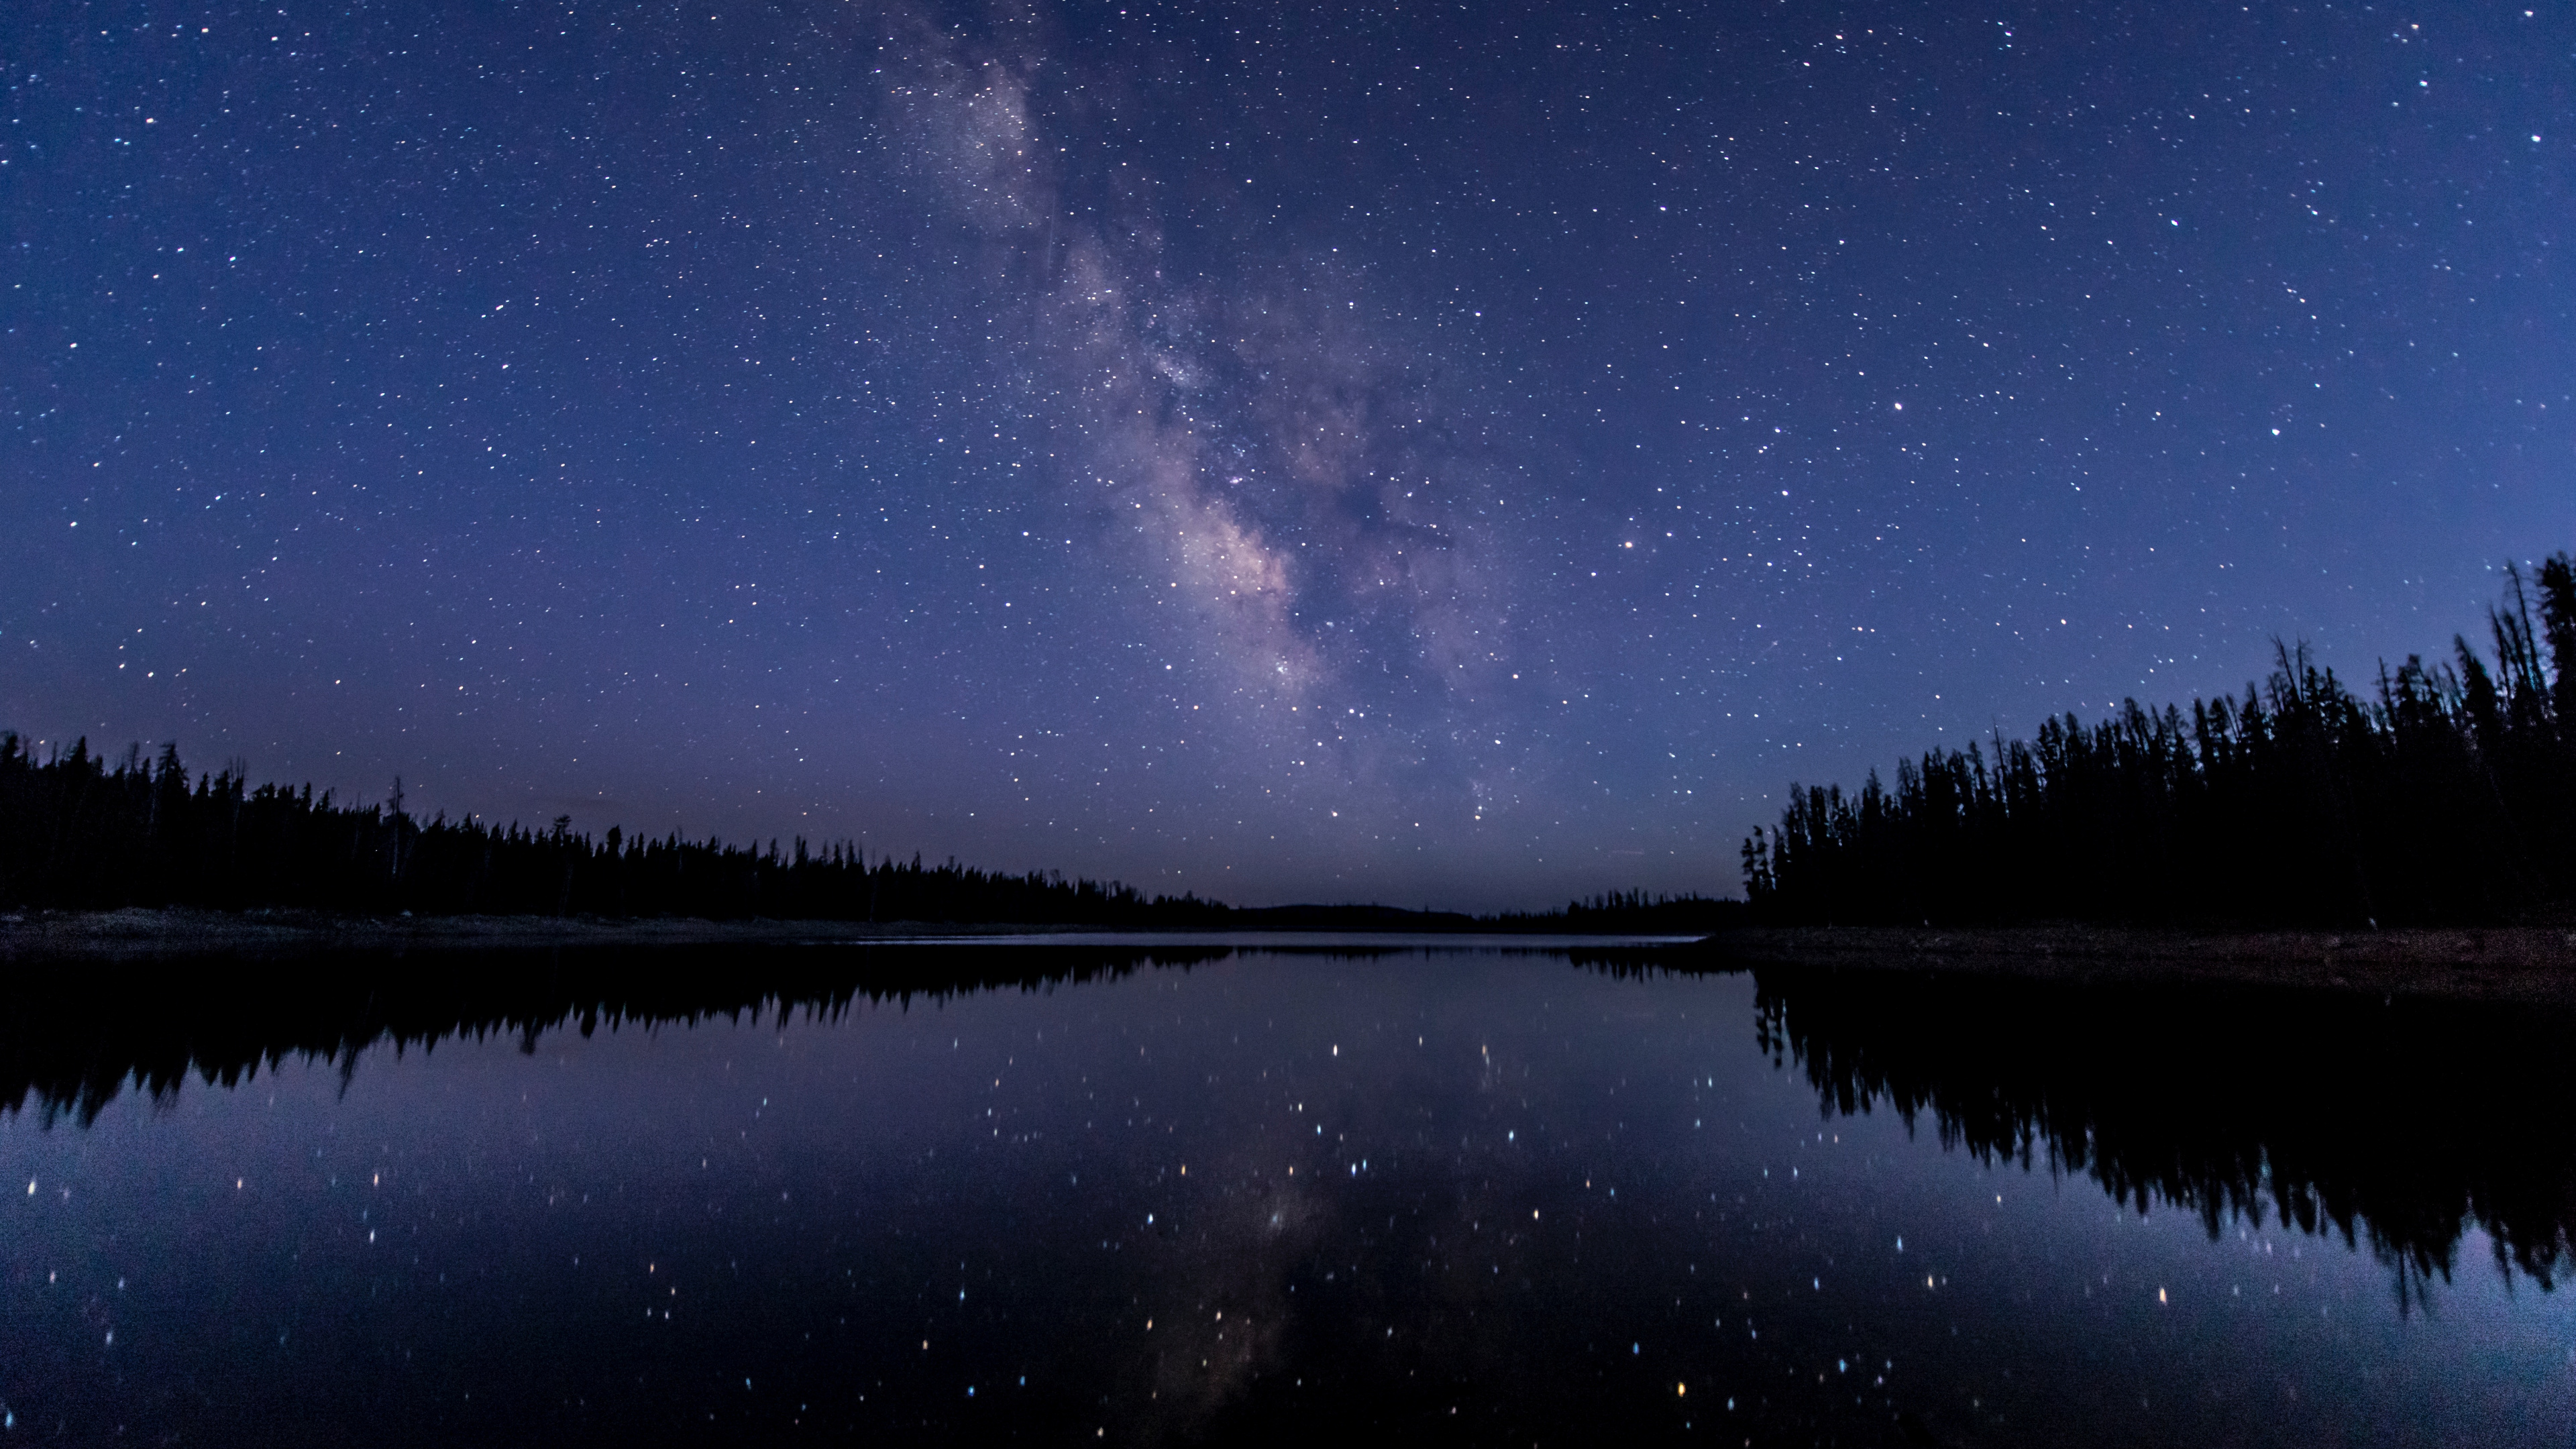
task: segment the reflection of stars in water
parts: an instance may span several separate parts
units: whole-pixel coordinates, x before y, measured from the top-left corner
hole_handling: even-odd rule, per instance
[[[2012,1163],[1966,1161],[1944,1136],[1837,1106],[1795,1067],[1745,1050],[1754,984],[1739,978],[1569,979],[1562,966],[1494,956],[1445,974],[1440,958],[1306,956],[1220,961],[1093,987],[894,1004],[773,1028],[765,1021],[580,1036],[550,1027],[526,1059],[505,1033],[398,1062],[373,1051],[353,1078],[283,1063],[270,1098],[208,1089],[179,1120],[259,1119],[266,1137],[217,1132],[212,1163],[183,1175],[218,1186],[221,1211],[282,1211],[307,1253],[297,1290],[365,1293],[410,1258],[411,1288],[384,1311],[449,1331],[519,1301],[499,1280],[651,1325],[593,1376],[650,1405],[676,1393],[655,1354],[701,1361],[731,1390],[803,1407],[824,1379],[890,1419],[966,1393],[999,1414],[1045,1400],[1108,1432],[1194,1432],[1241,1411],[1324,1412],[1290,1393],[1403,1395],[1406,1385],[1481,1384],[1484,1402],[1664,1402],[1688,1417],[1875,1414],[1934,1402],[2027,1415],[2034,1382],[2105,1382],[2103,1362],[2193,1363],[2216,1313],[2388,1312],[2372,1254],[2238,1224],[2207,1240],[2194,1214],[2131,1211],[2070,1180],[2053,1194],[2018,1191]],[[2529,1319],[2499,1283],[2463,1281],[2482,1333],[2407,1333],[2409,1355]],[[396,1140],[322,1130],[352,1110],[411,1124]],[[2294,1335],[2264,1332],[2251,1349],[2266,1371],[2304,1361]],[[65,1201],[77,1213],[150,1185],[99,1178]],[[1496,1362],[1555,1364],[1550,1385],[1497,1382]],[[73,1266],[61,1292],[107,1296],[118,1279]],[[26,1203],[51,1213],[70,1176],[48,1166]],[[189,1278],[161,1263],[136,1291]],[[109,1119],[109,1136],[171,1119]]]

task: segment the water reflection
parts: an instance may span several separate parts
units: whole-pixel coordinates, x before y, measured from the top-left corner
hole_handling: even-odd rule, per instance
[[[546,1032],[733,1021],[839,1020],[856,1001],[905,1003],[980,991],[1029,990],[1121,977],[1145,967],[1185,967],[1228,957],[1229,947],[896,945],[868,947],[690,947],[397,954],[317,952],[274,958],[197,955],[22,970],[0,1003],[0,1111],[36,1110],[47,1127],[66,1114],[86,1127],[128,1086],[165,1099],[193,1074],[209,1086],[235,1087],[290,1059],[323,1060],[350,1074],[370,1046],[426,1051],[451,1038],[515,1037],[529,1054]]]
[[[2043,983],[1979,976],[1835,969],[1756,968],[1755,1041],[1779,1065],[1800,1068],[1829,1113],[1850,1116],[1889,1106],[1910,1130],[1928,1114],[1944,1147],[2058,1173],[2083,1173],[2141,1212],[2165,1203],[2197,1213],[2211,1237],[2240,1221],[2337,1234],[2393,1267],[2405,1298],[2452,1274],[2464,1229],[2482,1228],[2499,1266],[2550,1288],[2576,1252],[2576,1058],[2564,1049],[2576,1016],[2532,1009],[2224,988]],[[351,1074],[369,1047],[428,1051],[445,1039],[513,1038],[530,1054],[547,1032],[724,1021],[837,1021],[857,1002],[904,1004],[984,991],[1035,991],[1231,959],[1232,945],[905,945],[745,950],[727,947],[251,959],[203,957],[121,964],[108,982],[76,971],[22,974],[0,1013],[0,1109],[88,1124],[128,1086],[165,1099],[190,1077],[229,1089],[289,1059],[320,1060]],[[1489,951],[1554,958],[1616,978],[1641,979],[1710,967],[1692,947],[1644,945]],[[1360,963],[1422,956],[1424,947],[1343,943],[1264,953]]]
[[[1756,970],[1759,1043],[1777,1061],[1800,1066],[1828,1112],[1848,1116],[1888,1105],[1910,1129],[1928,1114],[1943,1146],[2052,1172],[2083,1173],[2141,1212],[2165,1202],[2197,1213],[2212,1239],[2234,1224],[2274,1221],[2360,1243],[2396,1271],[2400,1302],[2416,1301],[2430,1278],[2451,1279],[2464,1229],[2473,1224],[2490,1239],[2496,1266],[2551,1288],[2576,1246],[2576,1056],[2565,1049],[2576,1017],[2549,1010],[2237,988],[2069,984],[1863,970]]]
[[[0,1112],[36,1111],[47,1128],[66,1115],[86,1126],[129,1085],[163,1100],[193,1075],[209,1086],[236,1087],[291,1058],[335,1063],[348,1073],[371,1046],[426,1050],[449,1038],[517,1037],[526,1053],[549,1031],[732,1021],[839,1020],[852,1004],[936,1000],[979,991],[1030,991],[1123,977],[1141,968],[1185,968],[1231,958],[1239,948],[1226,944],[1127,945],[974,942],[776,947],[695,946],[427,953],[311,952],[275,957],[194,954],[97,963],[25,963],[0,1000]],[[1693,969],[1703,960],[1695,948],[1671,944],[1478,947],[1482,956],[1551,958],[1620,976]],[[1360,942],[1263,947],[1264,953],[1330,960],[1381,961],[1455,951],[1453,947]]]
[[[70,1440],[248,1441],[291,1421],[313,1437],[493,1443],[715,1435],[1286,1443],[1368,1422],[1465,1441],[1568,1443],[1618,1431],[1768,1443],[2520,1442],[2576,1430],[2576,1316],[2555,1296],[2465,1274],[2432,1314],[2398,1315],[2377,1262],[2298,1229],[2352,1234],[2420,1281],[2448,1271],[2468,1230],[2547,1285],[2567,1248],[2566,1073],[2527,1048],[2563,1023],[2221,994],[2104,993],[1842,974],[1703,974],[1671,950],[1429,951],[1351,943],[1302,952],[1171,943],[719,949],[196,961],[16,974],[0,1036],[0,1413]],[[2085,1173],[2133,1207],[2187,1202],[2203,1216],[2113,1210]],[[2005,1158],[2075,1174],[2038,1188]]]

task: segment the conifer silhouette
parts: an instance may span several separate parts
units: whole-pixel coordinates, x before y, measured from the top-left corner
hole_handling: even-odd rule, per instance
[[[2358,695],[2300,646],[2278,646],[2271,675],[2242,693],[2152,713],[2130,700],[2113,718],[2089,726],[2071,714],[2043,722],[2031,741],[2002,739],[1898,762],[1892,789],[1873,772],[1858,793],[1793,785],[1776,829],[1755,831],[1741,850],[1747,896],[1759,919],[1784,923],[1987,924],[2060,920],[2183,925],[2491,923],[2565,911],[2576,898],[2576,568],[2562,551],[2529,576],[2508,564],[2505,601],[2488,612],[2492,662],[2455,636],[2452,663],[2381,666],[2374,699]]]
[[[346,914],[593,916],[1188,928],[1388,929],[1705,933],[1733,903],[1625,892],[1572,902],[1562,911],[1481,918],[1363,906],[1290,907],[1248,911],[1188,894],[1149,896],[1126,885],[1034,871],[1018,875],[868,854],[852,842],[770,841],[763,845],[628,836],[618,827],[595,839],[561,815],[541,829],[438,816],[423,824],[405,811],[399,778],[384,805],[356,805],[274,784],[251,787],[239,761],[192,781],[173,744],[147,764],[138,747],[112,765],[81,740],[43,757],[20,736],[0,731],[0,910],[180,907],[218,910],[299,909]]]

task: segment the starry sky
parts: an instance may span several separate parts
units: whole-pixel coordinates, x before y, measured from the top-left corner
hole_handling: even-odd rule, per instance
[[[1492,910],[1610,889],[1734,891],[1738,840],[1785,792],[2059,713],[2242,688],[2285,637],[2352,675],[2479,628],[2502,562],[2576,545],[2576,12],[2566,6],[1327,4],[33,4],[0,26],[0,725],[44,741],[178,742],[188,760],[380,798],[400,774],[412,808],[736,838],[802,835],[1263,903],[1329,898]]]

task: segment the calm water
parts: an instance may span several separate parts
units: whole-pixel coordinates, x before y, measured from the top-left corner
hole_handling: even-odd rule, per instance
[[[1088,945],[91,966],[15,987],[0,1045],[0,1340],[1,1442],[551,1442],[598,1439],[1178,1442],[1295,1439],[1366,1421],[1466,1443],[1596,1443],[1613,1430],[1723,1444],[2568,1443],[2576,1434],[2576,1304],[2556,1290],[2576,1212],[2576,1082],[2558,1017],[2238,993],[2110,992],[1895,978],[1671,973],[1643,952],[1312,951]]]

